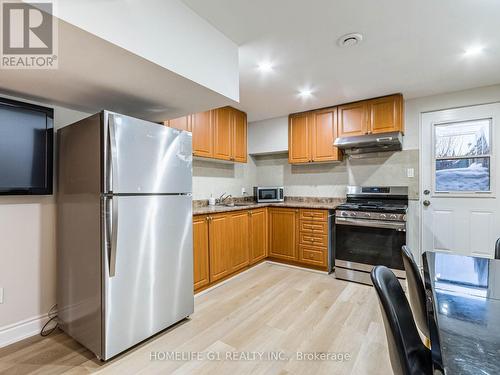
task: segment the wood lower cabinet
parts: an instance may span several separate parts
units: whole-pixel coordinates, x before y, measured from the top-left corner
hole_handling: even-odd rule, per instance
[[[316,210],[271,207],[206,215],[198,215],[193,217],[193,250],[194,272],[194,286],[195,292],[240,271],[269,257],[274,259],[301,265],[311,266],[326,270],[327,264],[328,236],[328,210]]]
[[[250,218],[249,222],[250,246],[250,264],[254,264],[264,259],[268,256],[268,230],[267,209],[258,209],[249,211]]]
[[[300,209],[299,218],[299,233],[298,256],[298,261],[301,263],[326,268],[328,264],[328,217],[328,211],[324,210]]]
[[[297,220],[298,210],[285,208],[275,208],[271,207],[269,210],[269,256],[275,258],[293,261],[298,259],[297,256]]]
[[[231,250],[229,238],[231,235],[231,221],[229,215],[223,214],[218,214],[209,217],[209,236],[210,278],[210,282],[213,282],[223,278],[231,273],[232,267],[229,255]]]
[[[209,226],[208,217],[204,216],[195,216],[193,220],[193,262],[194,270],[193,274],[194,278],[194,290],[202,288],[210,283],[209,266]]]
[[[229,252],[227,256],[229,257],[229,262],[231,266],[231,272],[235,272],[249,265],[249,215],[247,211],[240,211],[236,213],[228,215],[229,219],[228,237],[229,245]]]

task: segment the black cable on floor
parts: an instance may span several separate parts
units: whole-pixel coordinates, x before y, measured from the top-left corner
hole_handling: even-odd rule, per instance
[[[54,304],[49,310],[48,314],[49,319],[44,325],[41,330],[40,334],[42,337],[46,337],[52,333],[58,328],[59,324],[56,319],[57,319],[57,312],[54,316],[54,311],[58,304]],[[53,321],[55,321],[55,325],[47,331],[45,331],[46,327]]]

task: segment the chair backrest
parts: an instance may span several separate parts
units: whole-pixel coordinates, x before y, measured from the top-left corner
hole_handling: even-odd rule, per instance
[[[500,238],[498,239],[497,240],[495,246],[495,259],[500,259]]]
[[[403,261],[406,274],[410,303],[417,326],[424,335],[429,339],[429,331],[427,318],[426,301],[425,288],[417,265],[411,252],[407,246],[403,246],[402,251]]]
[[[371,273],[371,278],[375,289],[378,295],[382,313],[388,343],[389,353],[392,369],[396,375],[432,374],[432,366],[430,350],[424,346],[419,336],[408,301],[400,284],[393,272],[384,266],[375,266]]]

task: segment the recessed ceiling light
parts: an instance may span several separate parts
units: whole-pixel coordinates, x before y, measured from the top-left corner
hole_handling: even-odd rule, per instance
[[[484,51],[484,47],[479,45],[475,45],[468,48],[464,51],[464,55],[467,56],[474,56],[479,54]]]
[[[270,72],[272,71],[274,67],[272,63],[268,61],[263,61],[265,62],[261,62],[258,64],[258,68],[260,71],[265,73]]]
[[[299,91],[299,96],[303,98],[307,98],[312,96],[312,90],[308,89],[304,89]]]
[[[337,44],[341,47],[350,47],[359,44],[363,39],[363,35],[359,33],[350,33],[342,36],[337,40]]]

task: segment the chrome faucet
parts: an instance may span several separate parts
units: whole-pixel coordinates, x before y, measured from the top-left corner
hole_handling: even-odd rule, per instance
[[[226,193],[223,193],[217,200],[216,198],[216,203],[219,204],[223,204],[225,203],[227,199],[232,198],[232,195],[226,195]]]

